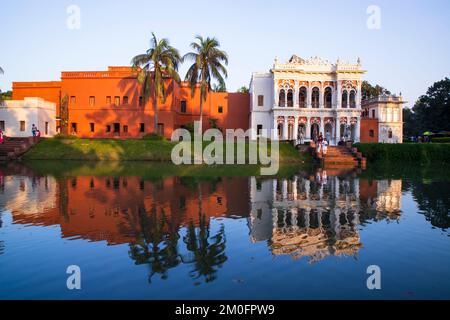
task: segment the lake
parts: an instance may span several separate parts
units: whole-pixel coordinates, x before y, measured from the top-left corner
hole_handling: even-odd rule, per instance
[[[407,166],[395,167],[370,167],[364,171],[308,169],[290,169],[288,174],[275,177],[194,175],[174,176],[171,172],[149,164],[70,164],[33,162],[35,163],[0,165],[0,299],[393,299],[450,299],[450,195],[450,169]],[[68,290],[68,266],[79,266],[81,290]],[[381,290],[369,290],[367,284],[369,266],[379,266]]]

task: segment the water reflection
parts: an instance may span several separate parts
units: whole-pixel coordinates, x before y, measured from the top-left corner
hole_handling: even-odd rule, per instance
[[[252,242],[268,241],[270,249],[274,255],[291,254],[295,260],[304,257],[309,257],[309,261],[313,263],[332,255],[355,255],[362,246],[357,226],[369,219],[389,219],[398,220],[401,212],[401,180],[384,180],[367,182],[358,178],[354,172],[338,175],[329,176],[325,170],[320,169],[314,174],[305,173],[297,175],[290,179],[284,179],[260,181],[255,178],[251,178],[251,212],[249,220]]]
[[[252,177],[218,178],[203,180],[192,178],[168,177],[149,181],[135,176],[120,177],[102,176],[54,177],[50,176],[40,176],[23,166],[13,166],[0,173],[0,212],[9,211],[14,224],[46,226],[56,225],[60,226],[62,238],[105,241],[110,245],[127,244],[129,258],[137,265],[147,265],[149,284],[156,278],[167,279],[170,270],[185,264],[189,270],[189,276],[195,284],[217,280],[220,268],[228,261],[226,224],[223,219],[247,219],[249,236],[252,242],[267,242],[268,249],[273,256],[290,255],[294,259],[306,258],[311,264],[331,256],[347,256],[354,257],[363,246],[359,232],[367,223],[381,221],[399,222],[402,212],[402,179],[373,179],[362,178],[355,172],[334,172],[319,170],[312,172],[301,172],[289,178],[267,179]],[[425,185],[408,182],[421,208],[433,226],[445,229],[449,226],[448,212],[449,204],[445,188],[438,191]],[[0,241],[0,255],[5,251],[5,244]],[[218,222],[218,227],[212,229],[211,224],[212,219]]]

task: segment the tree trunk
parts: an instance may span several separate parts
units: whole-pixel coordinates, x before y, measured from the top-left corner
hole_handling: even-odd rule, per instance
[[[154,134],[158,134],[158,99],[155,93],[154,101],[153,106],[154,104],[154,131],[153,129]]]
[[[201,136],[203,131],[202,129],[203,119],[203,98],[201,94],[200,101],[200,115],[199,124],[198,135]]]

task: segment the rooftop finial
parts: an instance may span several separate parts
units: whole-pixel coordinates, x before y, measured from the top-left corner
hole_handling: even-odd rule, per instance
[[[362,58],[358,57],[357,62],[358,65],[361,65],[361,59]]]

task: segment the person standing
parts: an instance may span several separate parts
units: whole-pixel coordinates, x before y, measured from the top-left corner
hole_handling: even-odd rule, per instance
[[[1,145],[4,141],[4,134],[2,129],[0,129],[0,143]]]
[[[32,124],[32,130],[31,128],[32,133],[32,136],[35,137],[36,135],[37,128],[36,128],[35,124]]]

